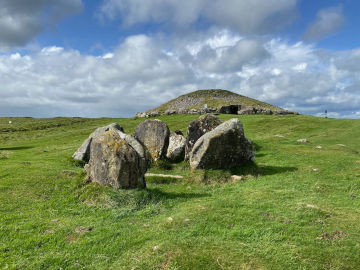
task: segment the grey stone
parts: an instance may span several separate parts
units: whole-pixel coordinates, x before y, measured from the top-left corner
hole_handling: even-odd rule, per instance
[[[88,174],[88,179],[94,182],[96,182],[102,185],[111,186],[118,189],[125,189],[141,187],[145,187],[144,174],[145,173],[139,165],[141,158],[138,153],[126,140],[121,138],[118,132],[110,130],[97,137],[93,138],[91,145],[90,158],[89,165],[85,167]]]
[[[141,142],[145,146],[149,153],[152,159],[155,161],[165,157],[169,143],[170,130],[166,124],[160,120],[156,119],[154,120],[147,120],[137,126],[135,132],[135,138]]]
[[[208,169],[229,168],[241,165],[245,162],[255,160],[255,154],[253,146],[250,140],[245,137],[242,124],[238,119],[234,118],[223,123],[211,131],[210,131],[197,140],[190,154],[190,165],[192,169]]]
[[[151,159],[150,155],[146,148],[136,139],[132,135],[126,134],[122,132],[119,130],[114,130],[114,132],[118,134],[120,138],[124,140],[136,151],[139,156],[139,165],[138,163],[139,168],[143,175],[146,173],[149,164]],[[139,179],[139,182],[142,182],[144,187],[146,186],[145,180],[144,176],[143,179]]]
[[[242,115],[248,115],[255,114],[257,113],[255,108],[254,108],[250,106],[245,106],[247,107],[240,108],[242,109],[238,111],[237,114]]]
[[[185,143],[186,141],[185,137],[181,134],[176,133],[176,131],[170,134],[169,143],[166,156],[167,158],[173,161],[179,161],[184,160],[185,152]]]
[[[89,161],[90,155],[90,147],[93,139],[101,135],[105,132],[109,130],[118,130],[124,132],[123,128],[118,124],[116,123],[112,123],[112,124],[102,127],[98,128],[92,133],[89,136],[83,143],[79,148],[73,155],[72,158],[76,160],[81,160],[87,162]]]
[[[189,156],[189,154],[197,140],[206,133],[212,130],[222,123],[222,121],[215,116],[211,114],[207,114],[201,116],[197,119],[191,122],[188,127],[187,132],[186,142],[185,149],[185,159],[188,160]]]

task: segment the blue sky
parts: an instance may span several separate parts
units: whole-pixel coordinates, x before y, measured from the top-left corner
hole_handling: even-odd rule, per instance
[[[171,0],[32,0],[3,0],[0,4],[0,116],[32,116],[36,117],[75,116],[91,117],[112,116],[117,117],[134,115],[138,111],[144,111],[179,95],[199,89],[217,88],[226,89],[305,114],[320,115],[327,109],[331,117],[346,118],[360,118],[360,49],[359,20],[360,2],[355,0],[186,0],[179,1]]]

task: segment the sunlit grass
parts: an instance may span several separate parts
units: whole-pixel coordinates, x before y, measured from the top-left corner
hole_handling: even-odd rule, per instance
[[[191,171],[187,162],[176,163],[160,162],[149,168],[149,172],[184,176],[182,180],[149,176],[147,190],[116,190],[91,183],[83,183],[82,164],[72,162],[70,157],[86,137],[97,127],[117,122],[129,133],[133,133],[137,124],[144,119],[106,119],[59,118],[47,119],[15,118],[0,118],[0,268],[21,269],[239,269],[358,269],[360,264],[360,139],[360,121],[315,118],[308,116],[276,116],[255,115],[251,116],[238,116],[244,125],[246,136],[255,143],[257,151],[256,163],[229,170]],[[158,117],[168,124],[171,130],[179,129],[186,133],[187,124],[199,116],[193,115]],[[236,182],[230,177],[235,174],[243,177]],[[219,115],[223,121],[235,116]],[[296,142],[301,138],[308,138],[308,143]]]

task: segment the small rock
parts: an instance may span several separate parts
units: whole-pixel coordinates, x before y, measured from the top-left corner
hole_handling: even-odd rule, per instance
[[[183,220],[185,221],[183,222],[189,222],[191,220],[187,218]]]
[[[346,145],[342,144],[336,144],[339,146],[346,147]]]
[[[231,176],[232,180],[237,181],[239,181],[243,179],[243,176],[235,175],[233,175]]]
[[[320,169],[316,168],[311,169],[315,172],[320,171],[318,170]]]
[[[317,149],[322,149],[322,146],[319,145],[319,146],[314,147]]]
[[[274,137],[285,138],[285,136],[277,134],[273,136],[276,136]]]
[[[155,251],[158,250],[159,247],[157,245],[153,247],[154,252]]]
[[[309,141],[305,138],[301,138],[303,139],[299,139],[296,141],[302,143],[306,143]]]
[[[173,220],[172,216],[171,218],[170,216],[167,220],[170,222],[174,221]]]

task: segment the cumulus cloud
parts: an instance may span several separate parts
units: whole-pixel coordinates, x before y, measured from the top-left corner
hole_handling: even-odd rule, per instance
[[[250,39],[229,30],[213,30],[193,36],[185,36],[181,39],[164,39],[160,36],[137,35],[126,38],[114,51],[110,51],[101,56],[94,56],[83,54],[78,51],[59,47],[47,47],[29,55],[10,54],[0,55],[0,115],[59,116],[88,116],[92,117],[107,116],[132,116],[135,112],[149,109],[181,94],[199,89],[216,88],[226,89],[302,113],[315,114],[324,112],[326,108],[331,116],[360,118],[357,114],[360,102],[360,57],[359,49],[345,51],[329,52],[301,42],[292,44],[280,39]]]
[[[24,0],[2,0],[0,3],[0,51],[4,51],[9,50],[15,47],[27,45],[26,44],[30,41],[39,33],[47,27],[52,27],[64,17],[80,11],[83,5],[81,0],[30,0],[32,1]]]
[[[293,17],[297,2],[297,0],[269,0],[265,1],[261,0],[185,0],[181,1],[173,0],[149,0],[145,1],[139,0],[104,0],[101,7],[100,18],[113,20],[119,18],[122,20],[124,26],[128,27],[134,24],[152,22],[156,23],[171,24],[180,27],[186,27],[200,20],[205,20],[208,22],[225,27],[230,27],[242,33],[263,33],[275,30],[287,24]]]
[[[342,5],[336,7],[332,7],[320,10],[317,14],[316,20],[309,25],[304,35],[304,39],[307,41],[318,41],[328,36],[338,32],[344,25],[346,20],[345,16],[342,13]]]

